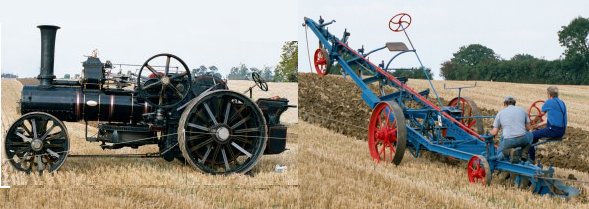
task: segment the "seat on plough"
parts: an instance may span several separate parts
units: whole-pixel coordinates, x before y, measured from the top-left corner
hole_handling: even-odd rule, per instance
[[[402,42],[387,42],[385,45],[389,51],[409,51],[408,47]]]

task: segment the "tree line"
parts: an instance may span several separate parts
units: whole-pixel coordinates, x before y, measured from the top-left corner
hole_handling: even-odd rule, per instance
[[[448,80],[485,80],[511,82],[526,83],[561,84],[566,84],[585,85],[589,84],[589,47],[588,43],[589,33],[589,18],[577,17],[566,26],[563,26],[558,33],[558,40],[561,46],[565,48],[563,55],[565,57],[555,60],[547,60],[527,54],[518,54],[510,59],[503,59],[491,49],[485,46],[478,44],[473,44],[466,46],[462,46],[453,56],[450,60],[442,63],[441,72],[441,76]]]
[[[251,73],[255,72],[259,73],[264,80],[278,82],[298,82],[298,41],[286,41],[282,47],[282,51],[278,65],[273,70],[270,66],[265,66],[260,69],[255,67],[249,67],[243,63],[238,66],[232,67],[229,73],[226,77],[229,80],[251,80]],[[224,77],[219,73],[219,69],[215,66],[211,66],[207,67],[201,64],[201,66],[192,70],[192,71],[195,76],[204,75],[210,75],[222,78]]]

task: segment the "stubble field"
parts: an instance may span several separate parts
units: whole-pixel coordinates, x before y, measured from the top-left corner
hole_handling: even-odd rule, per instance
[[[470,184],[467,179],[466,170],[466,163],[449,163],[436,155],[415,159],[407,152],[400,166],[383,163],[376,165],[370,157],[366,141],[367,127],[371,111],[361,98],[360,90],[349,80],[334,76],[318,77],[314,74],[300,74],[299,81],[300,111],[301,121],[300,151],[301,170],[309,171],[300,174],[301,181],[301,193],[304,206],[379,208],[588,208],[587,193],[589,185],[576,183],[569,183],[581,189],[582,193],[579,197],[568,201],[558,198],[535,195],[527,191],[521,190],[495,179],[489,187]],[[546,163],[553,163],[557,166],[556,175],[561,178],[566,178],[571,174],[579,181],[589,181],[587,152],[585,148],[589,143],[589,133],[581,127],[569,127],[567,135],[562,143],[546,145],[539,148],[539,158]],[[475,99],[479,107],[490,108],[483,112],[491,115],[497,112],[497,105],[476,96],[472,91],[465,95]],[[530,95],[529,101],[533,99],[532,92],[539,91],[541,97],[546,88],[541,84],[532,88],[518,88],[516,84],[508,84],[513,87],[504,90],[526,91],[514,95]],[[574,97],[565,99],[569,108],[574,110],[577,103],[584,103],[582,98]],[[503,93],[481,86],[479,91],[487,91],[498,95]],[[449,92],[438,92],[447,100],[451,99]],[[428,81],[410,81],[408,85],[421,82],[424,86]],[[583,91],[581,86],[578,91],[566,86],[573,92]],[[316,196],[312,194],[333,194],[334,195]],[[464,85],[459,82],[449,82],[454,85]],[[417,87],[417,91],[426,89]],[[584,101],[589,103],[589,97]]]

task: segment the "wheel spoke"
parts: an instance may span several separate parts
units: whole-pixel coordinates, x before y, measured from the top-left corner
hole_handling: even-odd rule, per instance
[[[206,111],[208,114],[210,118],[216,126],[218,123],[209,106],[207,103],[203,103],[204,108],[205,106]]]
[[[51,148],[64,148],[64,145],[62,144],[47,144],[43,146],[46,146],[44,147]]]
[[[206,145],[210,144],[214,141],[212,137],[210,137],[210,138],[203,142],[202,142],[195,146],[191,148],[192,153],[193,152]]]
[[[192,123],[188,123],[188,125],[187,126],[198,129],[203,131],[208,132],[211,130],[207,127]]]
[[[231,122],[233,122],[233,119],[234,121],[236,117],[241,115],[241,112],[246,108],[243,104],[234,114],[230,119],[229,119],[227,124]]]
[[[219,145],[215,147],[213,153],[213,157],[212,155],[213,162],[216,162],[218,157],[219,150],[221,145]]]
[[[202,159],[198,161],[201,163],[204,163],[209,155],[212,149],[212,145],[208,144],[210,145],[207,145],[207,150],[204,155]]]
[[[171,87],[179,98],[183,98],[184,95],[172,84],[167,86]]]
[[[251,116],[248,116],[244,118],[243,119],[232,126],[231,125],[231,129],[234,129],[238,127],[244,123],[251,118],[249,117]]]
[[[230,100],[227,104],[224,116],[224,120],[223,123],[226,124],[228,123],[230,108],[231,110],[231,102]]]
[[[6,143],[10,146],[15,147],[28,147],[30,143],[26,142],[11,142],[13,141]]]
[[[224,145],[226,146],[229,153],[229,155],[231,158],[229,159],[234,160],[236,159],[236,158],[232,148],[228,145]]]
[[[227,159],[226,153],[224,148],[222,148],[221,151],[225,166],[226,171],[229,170],[230,166],[229,167],[229,163]]]
[[[50,141],[55,139],[59,139],[63,137],[64,135],[63,136],[63,131],[62,131],[55,133],[48,136],[46,138],[44,141]]]
[[[36,125],[36,121],[33,117],[31,124],[32,124],[32,128],[33,134],[32,138],[37,138],[37,130]]]
[[[147,90],[147,89],[157,85],[161,83],[161,80],[159,80],[155,82],[144,86],[142,88],[143,90]]]
[[[61,156],[59,154],[48,148],[45,150],[52,156],[56,158],[58,158]]]
[[[161,80],[161,76],[159,74],[153,67],[148,64],[146,66],[155,76]]]
[[[199,135],[194,135],[189,137],[188,140],[189,141],[202,139],[207,137],[211,137],[210,136],[209,134],[197,134]]]
[[[168,56],[167,57],[165,68],[165,75],[167,76],[169,72],[170,60],[170,58],[172,57]]]
[[[45,131],[44,135],[41,137],[40,136],[40,140],[45,140],[45,139],[54,128],[58,126],[57,125],[53,125],[53,126],[48,129],[50,130]]]
[[[22,138],[24,142],[31,142],[32,140],[31,138],[27,137],[22,134],[17,132],[16,135]]]
[[[249,128],[237,130],[233,131],[234,134],[245,133],[253,132],[258,131],[259,131],[259,128],[255,127],[257,128]]]
[[[32,136],[32,133],[29,129],[24,123],[24,120],[21,126],[29,136]]]
[[[252,156],[252,154],[247,151],[243,148],[234,142],[233,142],[230,144],[241,152],[245,154],[246,156],[251,158]]]
[[[237,141],[248,144],[252,144],[251,141],[246,140],[245,138],[233,136],[232,139],[235,139]]]

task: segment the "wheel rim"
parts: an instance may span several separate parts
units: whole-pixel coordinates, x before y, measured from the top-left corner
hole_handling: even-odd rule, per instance
[[[481,118],[470,118],[468,117],[479,116],[481,115],[480,111],[478,107],[474,101],[467,97],[459,97],[461,98],[456,97],[449,102],[448,106],[452,106],[456,107],[462,111],[461,116],[462,117],[459,121],[464,125],[480,134],[484,133],[483,123]]]
[[[543,100],[539,100],[531,104],[528,110],[528,117],[530,121],[530,124],[533,125],[540,123],[544,121],[544,115],[545,115],[541,110],[541,108],[544,103],[544,101]]]
[[[6,135],[5,146],[5,151],[11,165],[16,169],[27,173],[36,172],[41,174],[46,170],[50,172],[58,170],[63,164],[68,155],[69,147],[69,137],[65,125],[55,117],[47,113],[33,112],[24,115],[13,123]]]
[[[314,64],[316,71],[318,75],[323,76],[328,74],[328,68],[329,64],[327,51],[326,50],[322,48],[319,48],[315,51],[314,56]]]
[[[180,148],[185,159],[194,167],[207,173],[218,174],[241,173],[250,171],[264,152],[267,140],[267,132],[266,123],[262,113],[255,103],[248,98],[238,93],[226,90],[218,90],[203,94],[192,101],[182,115],[178,131]]]
[[[165,53],[156,55],[148,59],[141,67],[137,79],[137,88],[139,93],[138,95],[148,103],[153,106],[166,108],[175,106],[184,100],[190,91],[192,76],[188,67],[183,60],[174,55]],[[163,66],[163,71],[158,71],[149,63],[160,57],[165,57],[165,63]],[[170,72],[170,64],[172,60],[179,63],[183,69],[179,69],[180,72],[174,73]]]
[[[376,163],[383,161],[388,162],[392,162],[397,165],[400,164],[404,154],[406,142],[406,128],[404,123],[405,119],[400,108],[396,103],[391,101],[380,103],[374,108],[369,125],[368,143],[371,156]]]
[[[490,184],[492,175],[490,172],[489,164],[488,163],[484,157],[478,155],[474,155],[469,161],[467,167],[467,174],[469,181],[469,182],[474,183],[480,182],[485,186]]]

